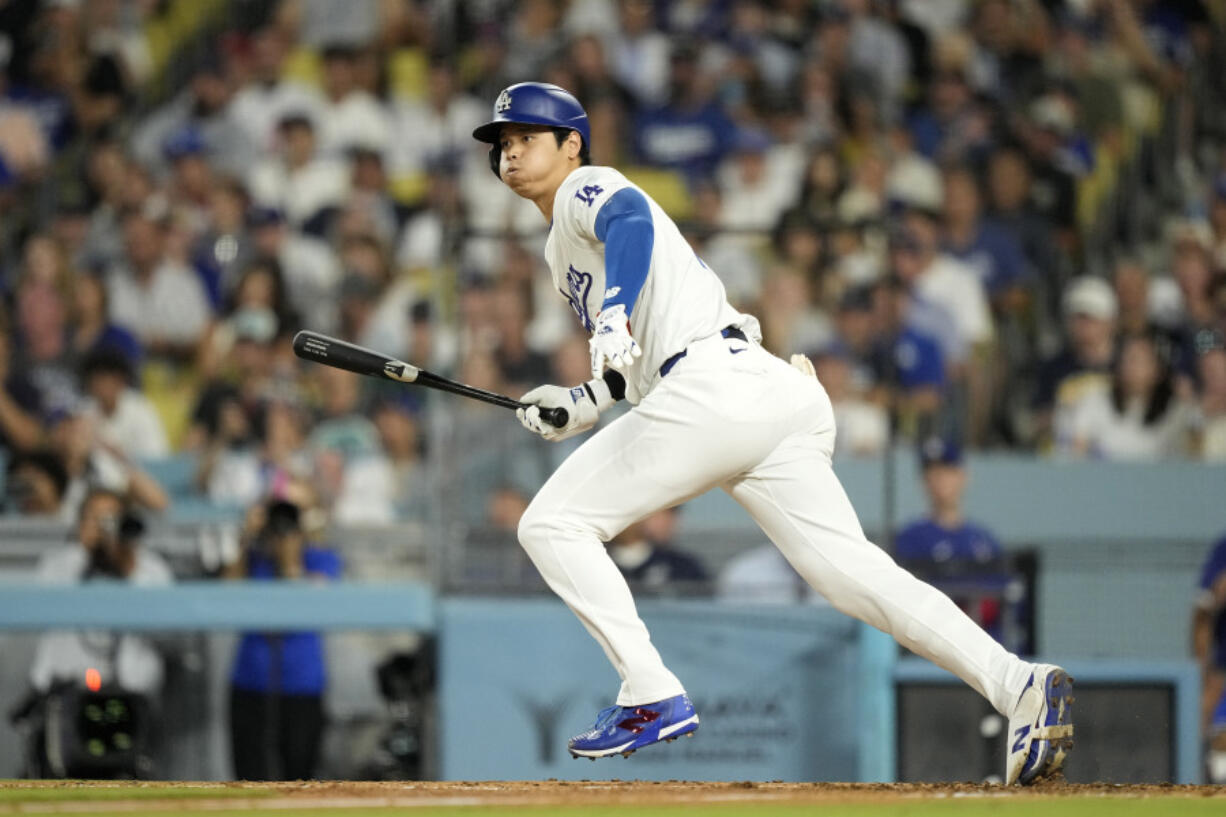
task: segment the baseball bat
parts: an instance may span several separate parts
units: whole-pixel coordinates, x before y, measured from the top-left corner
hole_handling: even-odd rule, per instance
[[[372,350],[313,331],[303,330],[297,333],[293,341],[294,352],[300,358],[364,375],[389,379],[404,383],[411,383],[456,394],[507,408],[528,408],[529,405],[497,393],[462,384]],[[541,417],[556,428],[564,427],[570,419],[567,410],[561,407],[553,408],[539,407]]]

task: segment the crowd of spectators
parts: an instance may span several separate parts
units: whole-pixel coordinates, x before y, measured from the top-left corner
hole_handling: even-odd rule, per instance
[[[485,148],[470,138],[502,86],[534,78],[571,89],[590,114],[593,162],[621,168],[668,208],[739,307],[760,317],[772,352],[810,354],[837,407],[841,456],[873,456],[896,434],[914,441],[934,432],[967,446],[1109,459],[1226,458],[1226,19],[1210,3],[1137,0],[530,0],[515,2],[247,0],[229,4],[167,63],[156,60],[145,32],[178,3],[55,0],[0,6],[0,376],[0,442],[8,452],[10,508],[71,518],[88,485],[113,489],[154,510],[172,501],[140,464],[169,455],[195,455],[199,493],[237,508],[281,496],[352,523],[395,521],[423,512],[423,453],[446,432],[483,454],[470,469],[486,490],[466,503],[479,514],[508,482],[530,496],[552,456],[498,411],[450,400],[447,424],[426,423],[429,398],[295,360],[288,341],[304,326],[373,347],[480,387],[516,395],[541,383],[582,379],[585,339],[541,265],[545,223],[490,173]]]

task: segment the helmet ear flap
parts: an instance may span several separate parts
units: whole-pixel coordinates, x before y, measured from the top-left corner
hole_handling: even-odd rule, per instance
[[[490,146],[488,155],[490,167],[495,176],[501,180],[500,169],[500,163],[502,150],[500,145],[495,144]]]

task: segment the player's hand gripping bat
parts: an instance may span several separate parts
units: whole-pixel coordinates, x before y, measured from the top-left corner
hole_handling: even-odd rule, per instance
[[[522,403],[507,396],[459,383],[369,349],[312,331],[304,330],[297,333],[293,341],[294,352],[300,358],[364,375],[420,385],[456,394],[511,409],[527,408],[530,404]],[[567,409],[539,407],[541,417],[552,426],[561,428],[567,425],[569,418]]]

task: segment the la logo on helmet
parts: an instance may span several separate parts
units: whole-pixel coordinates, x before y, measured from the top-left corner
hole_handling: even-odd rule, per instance
[[[495,113],[501,113],[510,109],[512,105],[511,96],[507,90],[503,90],[500,94],[495,103]]]

